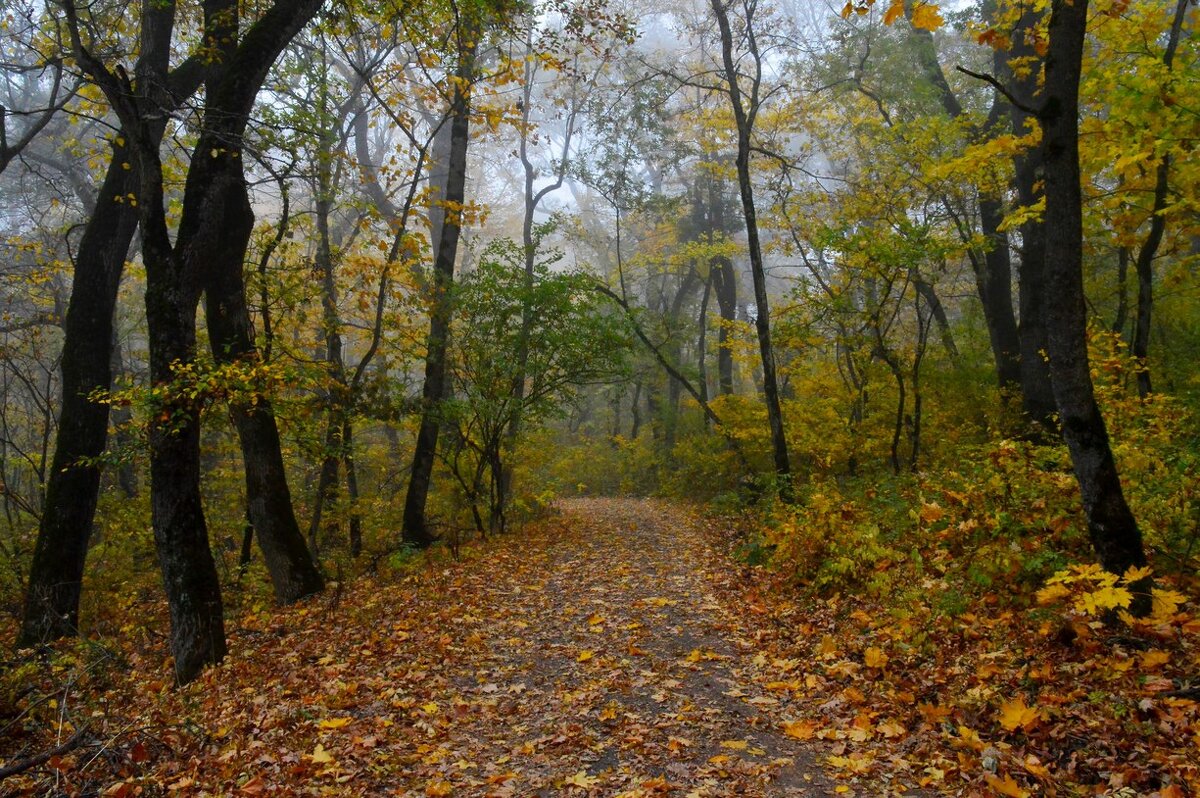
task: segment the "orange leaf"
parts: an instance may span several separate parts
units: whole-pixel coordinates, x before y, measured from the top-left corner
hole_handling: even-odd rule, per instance
[[[817,727],[815,723],[805,720],[799,720],[797,721],[786,721],[781,724],[783,730],[786,735],[795,739],[806,740],[814,736]]]
[[[893,0],[890,6],[885,13],[883,20],[885,25],[891,25],[904,13],[904,0]]]

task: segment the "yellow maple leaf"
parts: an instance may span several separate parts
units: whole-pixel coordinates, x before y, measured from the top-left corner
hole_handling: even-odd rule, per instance
[[[986,780],[989,785],[998,795],[1005,796],[1012,798],[1029,798],[1030,793],[1022,789],[1016,781],[1010,776],[1006,776],[1002,779],[996,776],[990,774],[986,774]]]
[[[930,31],[934,31],[941,27],[944,21],[939,12],[939,8],[936,4],[928,3],[920,3],[913,11],[911,22],[914,27]]]
[[[1062,584],[1051,584],[1046,587],[1039,590],[1036,595],[1037,601],[1039,605],[1047,605],[1055,602],[1070,595],[1070,590]]]
[[[1169,619],[1176,614],[1180,606],[1186,602],[1186,596],[1179,592],[1155,588],[1152,592],[1152,616],[1154,620],[1161,621]]]
[[[330,764],[334,762],[334,758],[322,745],[318,743],[309,758],[313,764]]]
[[[595,785],[600,780],[596,777],[588,776],[585,771],[581,770],[564,780],[564,786],[568,785],[581,787],[586,789]]]
[[[1031,728],[1037,724],[1041,719],[1039,711],[1035,708],[1028,707],[1020,697],[1002,703],[1000,710],[1000,723],[1005,730],[1012,731]]]
[[[595,652],[590,650],[584,650],[578,655],[577,660],[579,662],[586,662],[590,660],[595,656]]]
[[[341,717],[343,718],[333,718],[321,720],[318,725],[321,729],[332,730],[343,728],[351,723],[351,718]]]
[[[891,25],[904,13],[904,0],[892,0],[891,4],[885,13],[883,20],[885,25]]]
[[[721,747],[734,750],[745,750],[748,746],[748,742],[745,740],[725,740],[720,743]]]
[[[442,780],[437,780],[426,785],[425,790],[425,794],[431,798],[445,798],[445,796],[450,796],[453,792],[453,787],[449,782]]]
[[[886,665],[889,660],[888,655],[878,647],[868,647],[864,653],[864,661],[867,666],[871,668],[881,669]]]
[[[786,721],[781,724],[782,729],[787,736],[797,739],[806,740],[813,737],[817,728],[816,724],[807,720],[798,720],[796,721]]]

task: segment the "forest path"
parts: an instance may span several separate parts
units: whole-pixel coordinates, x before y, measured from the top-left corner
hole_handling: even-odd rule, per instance
[[[581,499],[561,503],[553,516],[499,540],[462,549],[461,562],[449,563],[437,549],[386,581],[358,580],[313,601],[280,610],[251,610],[231,624],[231,657],[184,690],[164,689],[159,647],[135,656],[108,698],[115,734],[132,725],[156,731],[143,738],[123,735],[124,755],[113,757],[107,777],[89,763],[86,778],[117,791],[143,782],[224,795],[400,796],[622,798],[855,795],[859,785],[833,783],[821,769],[830,744],[791,738],[784,729],[812,737],[813,725],[784,726],[824,694],[805,690],[805,662],[772,659],[758,642],[765,611],[746,598],[739,565],[729,560],[695,511],[683,505],[640,499]]]
[[[694,516],[677,504],[635,499],[582,499],[560,504],[561,517],[533,532],[526,546],[511,540],[470,602],[476,615],[482,607],[494,607],[493,621],[475,628],[462,642],[471,665],[447,663],[464,717],[450,729],[441,761],[468,760],[482,768],[453,776],[426,772],[426,782],[461,788],[463,779],[483,782],[466,791],[476,795],[589,795],[790,796],[835,794],[812,749],[784,734],[788,690],[768,692],[762,671],[767,664],[742,621],[746,610],[724,604],[713,580],[732,569],[712,548]]]

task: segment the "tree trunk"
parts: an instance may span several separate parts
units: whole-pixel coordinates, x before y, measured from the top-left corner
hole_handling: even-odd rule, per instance
[[[717,341],[718,345],[717,365],[718,369],[718,390],[720,395],[733,395],[735,388],[734,361],[730,340],[730,330],[737,317],[737,283],[732,261],[726,257],[715,258],[712,264],[715,290],[720,318]]]
[[[1062,426],[1081,491],[1092,543],[1105,569],[1117,574],[1146,563],[1140,531],[1124,498],[1103,418],[1095,400],[1088,362],[1086,308],[1083,287],[1083,241],[1082,196],[1078,150],[1078,93],[1087,17],[1087,0],[1054,0],[1049,32],[1050,40],[1045,69],[1044,102],[1040,115],[1043,126],[1043,156],[1046,202],[1045,225],[1045,288],[1053,301],[1044,304],[1052,381]],[[1138,609],[1146,611],[1145,601],[1140,601]]]
[[[713,282],[713,272],[711,268],[708,277],[705,281],[698,317],[697,345],[698,389],[704,402],[708,402],[710,397],[708,372],[707,367],[707,332],[709,303]],[[708,426],[708,420],[705,416],[705,425]]]
[[[1138,364],[1137,382],[1139,396],[1146,397],[1152,390],[1148,359],[1153,297],[1153,262],[1163,237],[1166,220],[1163,214],[1167,201],[1171,160],[1169,152],[1164,154],[1156,170],[1156,178],[1148,233],[1136,259],[1136,272],[1138,280],[1137,309],[1132,349],[1132,353]],[[1173,69],[1174,56],[1180,38],[1189,0],[1178,0],[1163,60],[1169,74]]]
[[[738,138],[736,166],[747,237],[747,245],[756,305],[755,323],[759,346],[763,378],[763,388],[771,437],[775,471],[781,482],[780,489],[785,498],[791,494],[791,471],[777,383],[774,352],[771,341],[769,305],[750,168],[751,140],[755,118],[759,109],[758,91],[761,78],[761,63],[754,36],[753,20],[748,11],[746,21],[746,38],[755,67],[748,104],[744,104],[740,85],[738,68],[733,55],[733,36],[726,9],[721,0],[710,0],[720,31],[726,90],[736,123]]]
[[[1022,243],[1019,273],[1019,337],[1022,403],[1026,418],[1042,431],[1056,430],[1055,414],[1057,410],[1046,355],[1048,344],[1043,309],[1048,295],[1043,276],[1046,260],[1044,219],[1030,219],[1020,226]],[[1028,60],[1026,77],[1012,79],[1013,92],[1024,105],[1032,108],[1038,97],[1038,56],[1031,39],[1038,17],[1037,12],[1025,12],[1014,30],[1011,58]],[[1037,186],[1041,179],[1042,145],[1038,144],[1014,159],[1014,176],[1018,202],[1025,207],[1034,207],[1043,197]],[[1013,134],[1020,136],[1028,135],[1030,115],[1013,104],[1010,108]]]
[[[433,298],[422,395],[423,405],[404,510],[402,533],[404,543],[421,548],[427,547],[436,539],[427,524],[425,509],[431,482],[440,424],[440,405],[446,394],[448,338],[451,319],[451,298],[457,249],[462,223],[461,216],[447,212],[440,226],[432,284]],[[444,202],[461,209],[464,200],[469,138],[470,104],[468,88],[473,77],[476,45],[474,31],[464,31],[459,34],[469,40],[462,44],[453,100]]]
[[[77,633],[81,585],[88,544],[92,530],[100,483],[100,465],[79,465],[81,458],[97,459],[105,450],[110,406],[90,399],[92,392],[110,388],[114,313],[120,277],[138,221],[137,209],[116,200],[137,189],[137,174],[121,166],[133,158],[119,142],[127,138],[123,130],[114,141],[114,152],[93,213],[84,229],[74,266],[73,286],[65,319],[62,358],[62,396],[54,454],[47,482],[44,506],[30,571],[18,646],[28,646]]]
[[[269,401],[261,396],[256,403],[231,403],[231,413],[241,442],[250,517],[272,581],[277,601],[286,604],[321,591],[325,584],[308,549],[295,516],[285,470],[277,424]],[[218,363],[243,362],[252,365],[261,360],[253,339],[243,276],[243,264],[254,220],[241,169],[241,159],[227,158],[221,176],[211,175],[214,200],[222,206],[221,230],[204,244],[206,278],[206,317],[211,349]]]
[[[132,421],[132,413],[128,406],[113,406],[111,410],[111,419],[117,450],[123,454],[117,467],[117,481],[126,499],[135,499],[138,494],[137,474],[133,463],[126,454],[135,446],[134,436],[128,428]],[[111,375],[113,380],[117,380],[125,372],[119,337],[114,320],[113,338],[110,346],[111,360]]]
[[[1012,303],[1011,262],[1007,235],[1000,229],[1003,218],[1003,204],[999,197],[981,192],[978,200],[980,229],[989,244],[983,253],[972,253],[971,261],[975,272],[977,293],[980,298],[1000,388],[1003,393],[1015,393],[1020,381],[1019,336]],[[911,34],[925,77],[938,93],[940,103],[949,118],[958,119],[963,113],[963,107],[949,85],[939,62],[932,32],[913,25]],[[989,132],[1002,117],[1005,107],[1002,97],[996,92],[984,130]],[[905,6],[911,20],[911,6]],[[976,138],[983,131],[976,131]]]

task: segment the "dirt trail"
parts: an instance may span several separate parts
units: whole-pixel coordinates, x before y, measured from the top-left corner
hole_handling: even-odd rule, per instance
[[[592,499],[563,503],[561,521],[523,546],[506,546],[502,565],[470,600],[477,606],[504,607],[503,614],[455,635],[474,670],[446,662],[458,705],[468,707],[442,744],[447,757],[470,750],[478,783],[471,795],[606,795],[773,796],[834,795],[834,785],[822,774],[814,748],[785,736],[780,725],[788,716],[786,695],[765,692],[753,673],[766,664],[738,617],[739,608],[724,606],[707,574],[719,564],[693,519],[677,506],[648,500]]]

